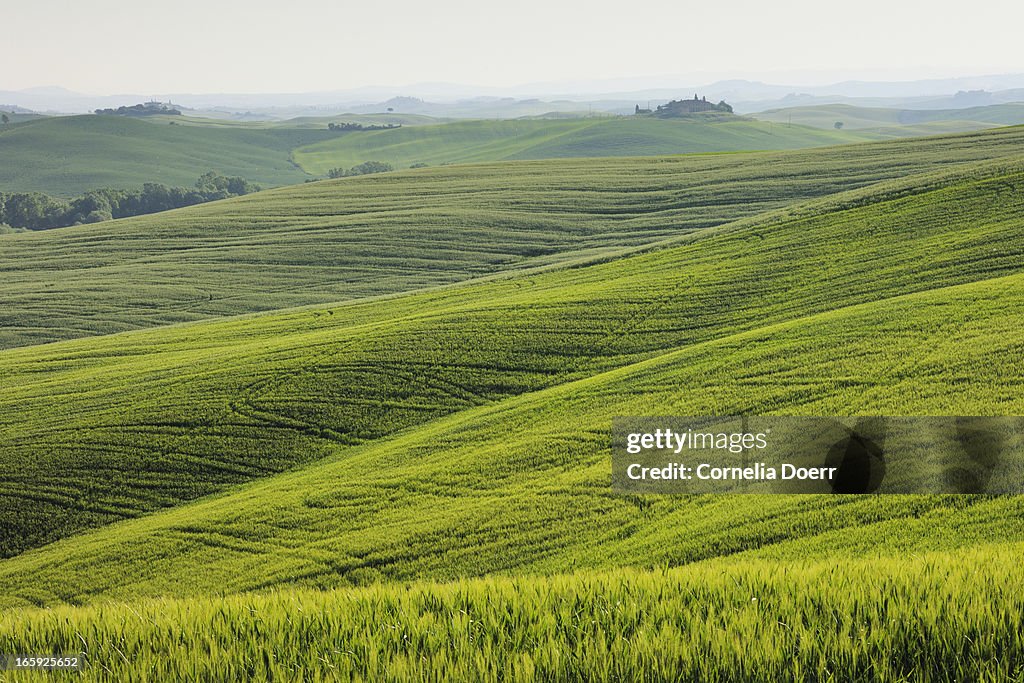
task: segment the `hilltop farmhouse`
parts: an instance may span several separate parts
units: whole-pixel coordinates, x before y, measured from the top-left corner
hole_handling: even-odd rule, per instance
[[[664,118],[676,117],[707,112],[714,112],[733,113],[732,107],[723,100],[716,104],[708,101],[706,97],[699,97],[696,93],[692,99],[674,100],[659,106],[653,112],[649,109],[642,109],[636,104],[635,115],[652,115]]]

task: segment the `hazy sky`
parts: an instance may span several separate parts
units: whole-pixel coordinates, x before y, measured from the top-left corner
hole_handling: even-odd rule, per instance
[[[669,75],[692,76],[698,82],[728,76],[812,84],[859,76],[886,79],[1024,71],[1020,33],[1024,18],[1021,0],[833,0],[699,0],[523,0],[495,3],[484,0],[390,0],[383,2],[232,0],[0,0],[0,90],[57,85],[92,94],[180,92],[295,92],[436,81],[498,86],[551,81]]]

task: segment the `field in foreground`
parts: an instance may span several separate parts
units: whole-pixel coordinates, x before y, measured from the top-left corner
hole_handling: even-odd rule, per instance
[[[1019,681],[1024,679],[1024,576],[1020,545],[999,545],[895,559],[858,559],[842,562],[716,561],[679,569],[645,572],[633,570],[540,577],[494,578],[446,584],[390,584],[320,593],[300,590],[195,600],[165,599],[77,608],[7,612],[0,615],[0,652],[77,653],[87,664],[85,679],[107,681],[233,680],[472,681],[781,681]],[[38,680],[33,676],[0,673],[0,680]]]

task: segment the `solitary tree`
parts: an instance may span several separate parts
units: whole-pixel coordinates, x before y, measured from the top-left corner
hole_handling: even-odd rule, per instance
[[[834,123],[834,127],[837,131],[838,130],[842,129],[844,124],[840,121],[838,121]]]
[[[0,114],[0,119],[5,126],[10,122],[9,116],[5,113],[1,115]]]

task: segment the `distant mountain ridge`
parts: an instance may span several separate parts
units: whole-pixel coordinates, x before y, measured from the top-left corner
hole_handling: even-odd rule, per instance
[[[903,81],[845,81],[833,84],[808,86],[767,83],[741,79],[720,80],[700,86],[681,77],[666,77],[653,86],[654,79],[627,79],[531,84],[507,88],[440,83],[424,83],[401,86],[378,86],[304,93],[154,93],[148,94],[88,95],[55,86],[0,92],[0,101],[39,112],[80,113],[102,108],[124,106],[151,99],[169,100],[192,109],[212,109],[263,114],[265,118],[281,118],[282,110],[291,116],[354,112],[381,112],[392,106],[397,112],[408,107],[414,113],[472,118],[484,112],[515,110],[509,117],[591,107],[596,110],[628,113],[639,100],[668,101],[682,92],[704,92],[709,99],[730,101],[740,113],[801,104],[825,104],[843,102],[865,106],[884,106],[929,109],[978,105],[978,101],[957,102],[958,93],[986,93],[992,104],[1024,100],[1024,73]]]

